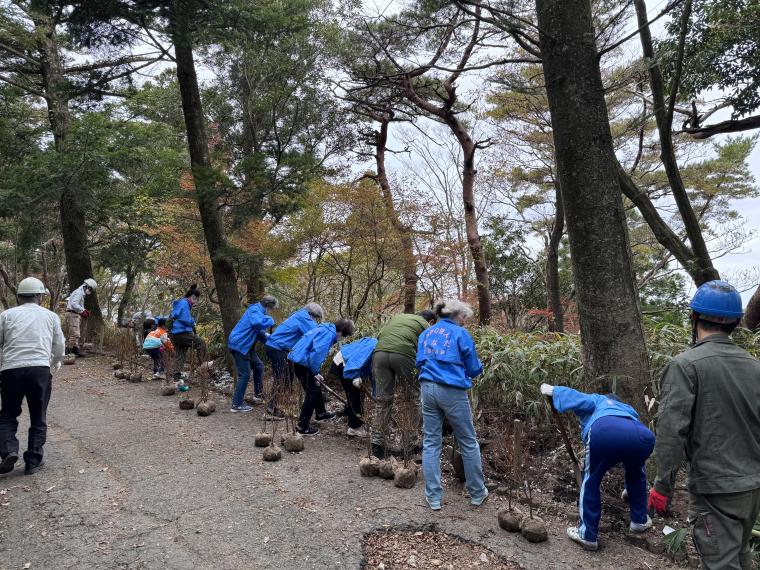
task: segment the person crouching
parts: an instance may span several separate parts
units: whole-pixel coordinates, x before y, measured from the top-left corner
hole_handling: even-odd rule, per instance
[[[655,435],[639,421],[637,412],[630,406],[622,402],[614,395],[586,394],[567,387],[542,384],[540,389],[543,395],[551,399],[551,403],[558,412],[574,411],[581,425],[582,437],[586,450],[583,477],[580,492],[579,508],[580,526],[567,528],[567,536],[587,550],[598,550],[598,530],[601,513],[600,485],[605,473],[621,462],[625,468],[626,489],[631,513],[630,531],[636,533],[644,532],[653,526],[647,512],[647,483],[645,465],[654,448]]]

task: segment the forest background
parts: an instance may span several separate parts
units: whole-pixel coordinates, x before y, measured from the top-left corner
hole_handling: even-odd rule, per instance
[[[760,5],[756,0],[602,0],[564,7],[544,0],[341,2],[326,0],[115,0],[103,1],[0,0],[0,304],[12,306],[16,283],[27,274],[39,275],[50,289],[52,309],[89,275],[99,282],[87,334],[105,343],[133,312],[146,308],[163,315],[192,282],[204,289],[198,328],[217,356],[223,354],[226,336],[246,305],[267,292],[281,299],[280,319],[309,300],[322,303],[328,318],[353,317],[363,334],[373,334],[392,313],[428,308],[441,297],[460,297],[475,305],[479,326],[474,331],[487,369],[475,392],[478,401],[540,416],[537,386],[541,381],[620,391],[640,408],[657,396],[659,372],[668,359],[688,345],[687,302],[696,285],[721,276],[742,290],[749,307],[740,342],[757,352],[760,305],[758,264],[752,248],[758,245],[758,129]]]

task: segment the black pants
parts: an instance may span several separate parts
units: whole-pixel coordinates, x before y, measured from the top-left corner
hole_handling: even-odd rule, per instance
[[[190,331],[184,333],[172,334],[170,338],[176,350],[176,356],[173,377],[178,380],[181,376],[184,366],[188,350],[192,348],[196,349],[199,365],[206,360],[206,346],[204,341],[198,336]]]
[[[317,385],[317,381],[309,369],[298,364],[294,364],[294,372],[305,392],[304,401],[299,416],[298,426],[300,430],[309,427],[310,420],[315,411],[318,413],[324,413],[325,407],[321,387]]]
[[[164,368],[163,353],[159,348],[153,348],[149,349],[144,349],[145,353],[150,356],[153,362],[153,373],[154,375],[160,372],[164,372]]]
[[[344,364],[337,365],[332,362],[330,370],[331,374],[339,379],[345,393],[348,405],[345,410],[348,418],[348,426],[356,430],[364,424],[363,420],[359,416],[363,415],[362,402],[362,394],[360,389],[354,386],[351,379],[347,379],[343,377]]]
[[[5,457],[11,453],[19,454],[19,442],[16,436],[18,425],[18,418],[22,412],[22,401],[26,398],[30,416],[30,426],[28,436],[28,447],[23,458],[27,465],[35,466],[41,463],[43,456],[43,447],[46,441],[47,426],[46,421],[46,413],[52,390],[52,378],[49,367],[27,367],[7,370],[0,373],[0,397],[2,404],[0,411],[0,457]]]

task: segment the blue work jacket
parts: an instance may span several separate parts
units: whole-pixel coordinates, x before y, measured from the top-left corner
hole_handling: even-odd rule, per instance
[[[269,337],[266,343],[266,346],[273,349],[283,351],[290,351],[303,336],[307,332],[315,328],[317,324],[312,318],[306,309],[299,309],[282,322]]]
[[[272,317],[266,314],[266,310],[260,303],[250,304],[246,311],[230,333],[228,340],[228,349],[236,351],[244,355],[248,354],[255,342],[259,340],[266,341],[266,329],[274,325],[274,321]]]
[[[359,377],[366,378],[370,377],[373,352],[378,341],[375,337],[366,337],[340,347],[342,357],[343,355],[344,365],[343,376],[347,379],[354,379]]]
[[[463,389],[468,389],[472,387],[471,379],[482,373],[483,367],[477,356],[476,350],[473,339],[466,329],[458,325],[450,319],[443,318],[422,333],[419,338],[417,350],[416,365],[420,371],[419,379],[435,382]]]
[[[319,373],[322,364],[329,352],[330,348],[337,340],[336,326],[331,323],[323,323],[308,331],[296,344],[288,355],[288,359],[293,362],[307,368],[315,375]]]
[[[590,429],[594,422],[602,417],[609,416],[628,417],[635,420],[639,419],[638,413],[629,405],[598,394],[586,394],[567,387],[555,386],[552,393],[552,401],[555,409],[559,412],[573,411],[578,417],[581,426],[583,442],[585,442]]]
[[[196,324],[196,323],[191,314],[191,306],[187,298],[182,298],[177,300],[173,301],[171,315],[172,322],[171,333],[174,334],[178,334],[192,332]]]

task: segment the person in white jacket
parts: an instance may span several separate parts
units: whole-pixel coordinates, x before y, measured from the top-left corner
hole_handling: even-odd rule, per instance
[[[82,356],[79,347],[81,324],[81,320],[89,318],[90,312],[85,307],[85,297],[93,293],[98,285],[93,278],[87,278],[83,284],[72,292],[68,299],[66,310],[67,339],[66,352],[70,352],[78,356]]]
[[[43,466],[43,448],[47,434],[46,414],[52,387],[52,372],[60,368],[65,350],[65,341],[58,315],[42,307],[41,302],[47,290],[41,281],[31,276],[21,281],[17,289],[18,306],[0,313],[0,399],[2,403],[0,410],[0,475],[12,471],[19,457],[19,442],[16,436],[22,403],[26,398],[30,419],[27,450],[24,455],[25,474],[33,474]]]

